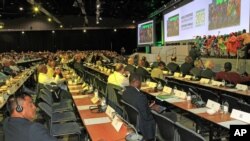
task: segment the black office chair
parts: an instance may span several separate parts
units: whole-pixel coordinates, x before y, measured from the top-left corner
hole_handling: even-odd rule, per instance
[[[76,121],[77,119],[74,113],[75,112],[53,112],[52,107],[50,107],[47,103],[43,102],[40,102],[38,105],[38,106],[43,112],[44,113],[48,116],[52,118],[51,119],[53,123],[57,122],[61,122]]]
[[[175,127],[177,131],[179,137],[179,141],[206,141],[204,137],[203,137],[199,134],[190,129],[189,129],[178,123],[175,123]]]
[[[126,111],[129,123],[131,123],[138,131],[139,127],[139,113],[137,109],[133,106],[129,104],[123,100],[121,100],[121,103],[123,103],[125,110]]]
[[[109,106],[110,105],[119,115],[123,116],[123,108],[122,110],[121,106],[118,101],[117,96],[116,89],[117,91],[122,90],[122,87],[112,84],[108,83],[107,86],[107,94],[108,98],[107,102]]]
[[[169,87],[174,88],[176,87],[178,90],[181,90],[182,88],[180,83],[172,80],[169,80],[167,84]]]
[[[222,93],[221,98],[222,103],[227,102],[228,102],[229,106],[228,112],[231,113],[232,109],[236,109],[240,110],[240,107],[238,103],[240,100],[239,98],[234,97],[230,95],[224,94],[223,95]]]
[[[250,104],[249,104],[245,102],[240,100],[239,102],[238,100],[238,104],[240,108],[240,110],[245,112],[250,113]]]
[[[60,103],[54,103],[52,97],[50,93],[49,93],[44,89],[41,90],[40,99],[41,99],[50,106],[52,107],[53,111],[53,112],[57,112],[70,111],[74,111],[74,109],[72,105],[70,105],[72,104],[66,101],[66,102],[61,101]]]
[[[160,141],[175,141],[175,137],[176,133],[175,128],[175,123],[171,120],[161,114],[158,113],[153,110],[151,111],[152,113],[156,123],[156,127],[155,140]]]
[[[220,101],[219,100],[219,96],[215,93],[212,91],[206,89],[200,88],[198,88],[198,93],[201,97],[204,102],[207,103],[208,99],[212,100],[216,102]]]

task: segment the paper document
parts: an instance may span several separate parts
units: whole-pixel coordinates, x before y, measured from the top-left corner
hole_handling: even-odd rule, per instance
[[[77,109],[80,110],[89,110],[89,107],[92,106],[98,106],[96,105],[84,105],[82,106],[77,106]]]
[[[77,95],[73,96],[73,99],[79,99],[88,97],[88,95]]]
[[[225,127],[229,129],[230,127],[230,125],[244,125],[248,124],[248,123],[237,120],[230,120],[232,121],[221,122],[218,124]]]
[[[169,98],[164,100],[170,103],[183,102],[186,100],[175,98]]]
[[[204,107],[206,108],[199,108],[191,109],[187,110],[189,111],[196,114],[202,113],[206,113],[206,112],[208,108]]]
[[[100,124],[112,122],[111,121],[109,117],[102,117],[100,118],[94,118],[84,119],[84,121],[85,125],[89,125]]]
[[[79,90],[70,90],[70,93],[79,93],[81,91]]]

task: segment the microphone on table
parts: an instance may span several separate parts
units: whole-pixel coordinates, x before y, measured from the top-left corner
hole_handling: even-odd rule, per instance
[[[122,117],[121,117],[118,113],[114,112],[112,114],[114,119],[114,116],[116,116],[123,121],[123,122],[127,124],[127,126],[128,126],[134,130],[134,132],[132,132],[126,135],[125,140],[128,141],[142,141],[143,139],[144,138],[140,135],[138,133],[136,129],[133,125],[128,122]]]
[[[195,105],[199,108],[201,107],[205,107],[205,103],[202,99],[200,95],[191,88],[189,88],[189,93],[190,91],[193,95],[191,97],[191,103]]]

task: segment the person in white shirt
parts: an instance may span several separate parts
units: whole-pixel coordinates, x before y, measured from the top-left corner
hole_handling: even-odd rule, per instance
[[[124,65],[120,63],[116,64],[115,68],[115,72],[111,74],[108,78],[108,83],[123,87],[124,89],[124,87],[129,85],[129,81],[127,77],[124,76],[126,73],[124,69]]]

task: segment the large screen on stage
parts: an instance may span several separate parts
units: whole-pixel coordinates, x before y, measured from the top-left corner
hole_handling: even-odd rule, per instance
[[[245,28],[249,32],[249,26],[250,20],[249,16],[250,10],[250,0],[193,0],[193,1],[179,8],[165,14],[164,15],[164,38],[165,42],[171,41],[175,41],[192,39],[196,36],[209,35],[220,35],[227,34],[233,32],[241,31]]]
[[[138,46],[149,45],[153,44],[154,42],[154,21],[152,20],[151,20],[138,24],[137,29],[137,40]]]

